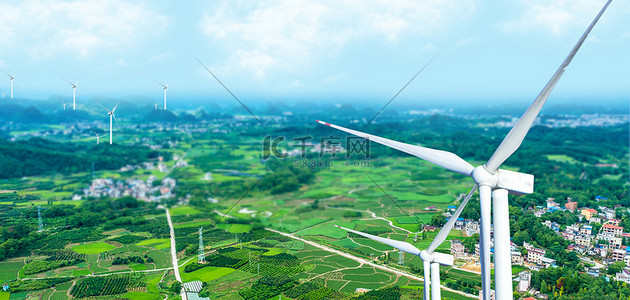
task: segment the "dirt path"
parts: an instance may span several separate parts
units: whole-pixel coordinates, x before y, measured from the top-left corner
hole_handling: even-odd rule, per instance
[[[176,250],[175,236],[174,229],[171,218],[168,208],[164,207],[163,207],[166,211],[166,213],[168,224],[170,228],[171,251],[171,253],[172,261],[174,273],[177,281],[182,282],[181,276],[179,271],[177,255]],[[181,299],[183,300],[187,300],[187,296],[185,291],[182,287],[181,293],[180,291]]]
[[[343,208],[335,207],[325,206],[325,208],[330,209],[334,209],[346,211],[350,211],[367,213],[371,214],[373,220],[374,219],[379,219],[387,222],[390,226],[404,231],[410,234],[412,233],[412,232],[408,230],[394,225],[393,222],[385,218],[378,216],[373,212],[369,210],[360,210]]]

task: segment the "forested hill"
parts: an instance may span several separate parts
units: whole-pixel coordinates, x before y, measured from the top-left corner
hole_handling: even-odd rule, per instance
[[[65,143],[61,143],[39,138],[33,138],[28,140],[11,142],[0,138],[0,175],[1,179],[36,175],[46,173],[71,173],[91,170],[93,162],[96,169],[101,170],[117,169],[128,164],[136,164],[160,156],[159,152],[155,151],[143,146],[104,145],[93,145]]]

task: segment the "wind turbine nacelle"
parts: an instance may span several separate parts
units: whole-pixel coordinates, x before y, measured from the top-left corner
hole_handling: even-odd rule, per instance
[[[497,187],[508,190],[510,194],[517,195],[529,194],[533,193],[534,183],[534,175],[500,169],[498,171],[498,178]]]
[[[445,266],[452,266],[454,263],[454,259],[453,255],[441,253],[439,252],[435,252],[431,255],[433,255],[433,261]]]

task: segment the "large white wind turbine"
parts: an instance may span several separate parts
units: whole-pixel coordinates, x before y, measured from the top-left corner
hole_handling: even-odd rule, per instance
[[[71,85],[72,86],[73,94],[73,101],[72,106],[73,104],[73,110],[76,110],[76,89],[78,85],[79,80],[75,83],[73,83],[65,79],[62,79]]]
[[[113,134],[113,119],[116,123],[119,131],[120,131],[120,128],[114,114],[116,107],[117,109],[118,103],[116,104],[112,110],[110,110],[104,106],[99,103],[99,105],[107,110],[108,112],[110,123],[110,127],[109,125],[110,131],[109,135],[110,145],[112,144]]]
[[[490,245],[491,197],[492,201],[494,228],[494,253],[496,300],[512,299],[512,281],[508,197],[508,193],[517,194],[528,194],[533,192],[534,176],[527,174],[499,169],[502,164],[518,149],[553,89],[585,40],[612,0],[608,0],[557,70],[531,105],[507,135],[486,164],[475,167],[453,153],[403,143],[349,129],[324,122],[318,121],[320,123],[410,154],[455,172],[472,177],[475,184],[469,195],[478,187],[480,196],[481,219],[480,246],[482,274],[482,291],[484,299],[490,299]],[[454,225],[456,218],[455,214],[438,234],[427,251],[435,248],[444,241]],[[460,204],[459,211],[466,205],[466,201]],[[429,296],[425,290],[425,300]]]
[[[17,74],[12,75],[8,74],[9,73],[4,72],[10,79],[10,98],[13,99],[13,90],[14,86],[13,82],[16,75]]]
[[[169,83],[168,83],[165,85],[161,83],[156,80],[153,80],[157,83],[161,86],[162,86],[164,95],[164,110],[166,110],[166,104],[167,92]]]

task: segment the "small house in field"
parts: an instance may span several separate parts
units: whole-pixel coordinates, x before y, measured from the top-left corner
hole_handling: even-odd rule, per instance
[[[428,206],[430,207],[426,207],[425,210],[426,211],[435,211],[438,209],[434,206]]]
[[[434,226],[426,225],[424,228],[425,231],[431,232],[435,231],[436,228]]]

